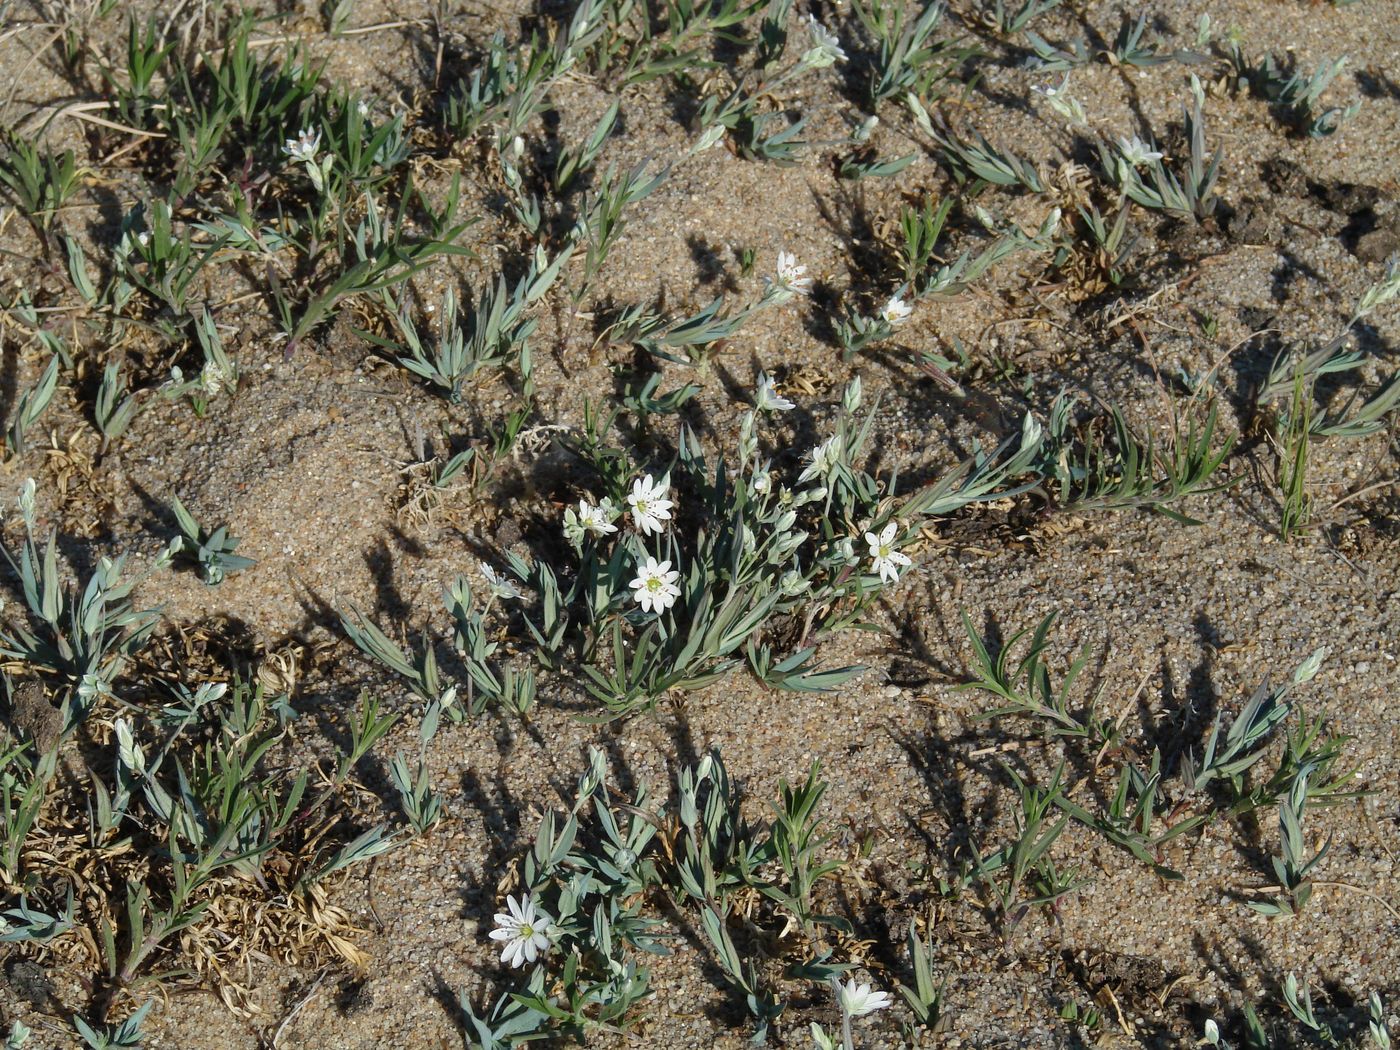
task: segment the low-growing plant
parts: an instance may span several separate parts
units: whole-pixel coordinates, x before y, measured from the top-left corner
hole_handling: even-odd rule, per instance
[[[1168,52],[1163,52],[1156,41],[1143,43],[1149,14],[1144,12],[1131,22],[1125,22],[1119,31],[1107,56],[1111,63],[1141,67],[1150,67],[1171,61],[1177,56]]]
[[[1362,103],[1325,107],[1320,104],[1322,95],[1346,66],[1346,56],[1332,61],[1323,58],[1313,74],[1307,76],[1299,69],[1279,65],[1271,54],[1267,54],[1255,65],[1246,58],[1238,41],[1231,41],[1230,59],[1236,81],[1245,84],[1254,95],[1273,104],[1284,121],[1299,133],[1314,138],[1321,138],[1332,134],[1359,112]]]
[[[1011,36],[1023,30],[1035,19],[1059,6],[1064,0],[1013,0],[1010,7],[1005,0],[982,0],[979,16],[982,23],[994,32],[1002,36]]]
[[[43,235],[51,228],[59,210],[67,204],[77,191],[86,171],[78,165],[72,149],[57,154],[11,134],[5,137],[5,155],[0,158],[0,179],[9,189],[21,209]]]
[[[1013,667],[1010,661],[1013,650],[1030,629],[1021,629],[1003,643],[994,658],[965,613],[961,616],[974,652],[974,678],[959,688],[983,690],[999,698],[1002,705],[982,715],[987,718],[1015,715],[1043,720],[1050,733],[1084,738],[1098,745],[1111,743],[1115,735],[1111,721],[1097,717],[1094,708],[1097,696],[1091,698],[1083,715],[1077,715],[1070,710],[1069,698],[1078,677],[1090,660],[1090,649],[1087,643],[1067,668],[1058,689],[1052,686],[1049,664],[1045,656],[1049,633],[1055,618],[1055,613],[1048,614],[1036,628],[1024,653]]]
[[[1096,433],[1101,417],[1078,429],[1071,425],[1074,400],[1061,394],[1052,405],[1041,469],[1056,505],[1077,511],[1142,508],[1161,513],[1184,525],[1200,524],[1171,506],[1187,496],[1216,492],[1233,484],[1235,479],[1216,479],[1235,443],[1232,435],[1216,446],[1217,408],[1213,403],[1200,423],[1190,409],[1173,419],[1173,431],[1166,449],[1159,449],[1151,438],[1144,440],[1136,436],[1116,406],[1107,415],[1114,434],[1111,443]]]
[[[1122,142],[1112,148],[1101,144],[1099,150],[1101,166],[1105,175],[1127,197],[1144,207],[1161,211],[1177,219],[1201,222],[1213,214],[1219,202],[1215,189],[1224,148],[1218,146],[1213,155],[1207,158],[1204,121],[1204,88],[1192,74],[1192,104],[1182,106],[1188,153],[1185,168],[1179,175],[1164,165],[1161,153],[1143,146],[1135,139]]]
[[[171,508],[182,534],[168,548],[172,554],[183,554],[193,561],[205,583],[211,586],[221,583],[228,574],[249,568],[255,564],[254,559],[233,554],[241,540],[229,533],[227,526],[219,526],[211,532],[204,529],[188,511],[178,497],[172,497]]]
[[[9,458],[23,454],[27,446],[26,436],[46,411],[56,391],[61,363],[60,357],[56,354],[51,356],[42,374],[34,386],[26,390],[20,395],[13,408],[12,419],[5,438],[5,457]]]
[[[510,360],[516,363],[518,373],[529,374],[528,341],[538,322],[525,312],[543,296],[554,282],[568,254],[562,255],[551,262],[539,251],[527,271],[511,289],[502,275],[480,292],[472,311],[470,332],[458,322],[457,295],[450,287],[444,292],[440,312],[440,335],[430,347],[405,306],[398,304],[386,290],[383,294],[402,343],[362,331],[361,335],[388,351],[401,366],[443,391],[453,405],[461,402],[464,384],[483,371],[498,368]]]
[[[0,549],[20,582],[27,625],[10,620],[0,631],[0,654],[55,677],[70,691],[63,703],[63,733],[71,731],[112,688],[112,684],[157,625],[158,613],[154,610],[136,610],[129,597],[140,578],[122,581],[124,557],[101,558],[84,586],[66,578],[58,565],[54,531],[42,551],[36,538],[35,486],[31,478],[24,483],[18,500],[26,534],[17,558],[7,547]],[[142,577],[167,566],[172,553],[166,550]]]
[[[1006,187],[1019,186],[1036,193],[1046,193],[1046,185],[1035,165],[1012,152],[998,150],[979,133],[973,129],[963,136],[945,128],[931,130],[932,135],[954,175],[960,180],[979,179],[994,185]]]
[[[1080,37],[1073,40],[1065,47],[1057,48],[1032,30],[1026,29],[1025,34],[1033,53],[1026,63],[1030,68],[1049,71],[1068,71],[1088,65],[1092,58],[1084,39]]]
[[[1279,806],[1279,822],[1281,845],[1280,855],[1272,858],[1273,870],[1278,879],[1279,895],[1271,899],[1250,901],[1248,906],[1265,916],[1296,915],[1302,911],[1311,897],[1312,887],[1309,875],[1326,854],[1330,846],[1330,838],[1311,857],[1304,838],[1303,819],[1308,800],[1308,781],[1314,770],[1310,764],[1296,770],[1288,792]]]
[[[887,99],[911,93],[923,98],[932,97],[939,82],[951,76],[960,64],[975,53],[975,49],[963,47],[957,39],[935,39],[934,35],[946,11],[944,0],[926,0],[916,17],[906,21],[902,6],[882,0],[863,0],[855,4],[855,12],[866,32],[878,48],[872,70],[867,99],[872,111]]]
[[[134,394],[130,392],[119,361],[111,361],[105,366],[94,404],[93,421],[102,438],[102,450],[106,451],[113,441],[118,440],[130,425],[138,409],[138,404]]]

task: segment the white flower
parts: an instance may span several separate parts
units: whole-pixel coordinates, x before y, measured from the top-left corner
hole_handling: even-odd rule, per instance
[[[825,66],[837,61],[845,61],[848,57],[840,45],[839,39],[811,14],[808,15],[808,26],[815,45],[813,50],[806,53],[803,57],[815,66]]]
[[[772,282],[775,287],[801,294],[808,294],[813,280],[805,276],[808,267],[797,263],[795,256],[791,252],[779,251],[777,259],[776,274]]]
[[[651,475],[647,474],[643,478],[635,480],[631,491],[626,498],[635,527],[642,533],[648,535],[662,532],[665,527],[662,523],[670,519],[673,502],[667,498],[667,485],[655,483]]]
[[[617,532],[617,526],[612,523],[612,509],[610,501],[605,498],[601,505],[591,505],[583,500],[579,500],[578,515],[578,523],[583,530],[596,536],[602,536]]]
[[[143,230],[137,234],[137,240],[142,247],[148,246],[150,241],[150,236],[149,232]]]
[[[202,369],[200,375],[200,384],[206,396],[210,398],[216,397],[226,387],[228,378],[223,368],[215,360],[208,360]]]
[[[678,571],[670,569],[670,560],[657,561],[654,557],[648,555],[645,563],[639,568],[637,577],[628,584],[634,591],[634,597],[645,613],[654,610],[659,613],[669,609],[680,595],[680,591],[675,582],[679,577]]]
[[[294,160],[304,162],[309,164],[313,163],[320,144],[321,134],[319,130],[313,133],[310,129],[303,129],[296,139],[289,139],[285,141],[283,152]]]
[[[487,582],[488,588],[493,598],[499,598],[505,600],[519,599],[523,594],[514,583],[499,573],[488,564],[480,561],[480,569]]]
[[[912,307],[903,301],[901,296],[897,294],[890,298],[880,311],[881,318],[890,325],[896,325],[907,319],[912,314]]]
[[[888,993],[874,989],[871,984],[858,984],[854,977],[844,985],[838,984],[833,977],[833,982],[837,984],[839,1005],[844,1013],[851,1018],[861,1017],[892,1005],[892,1000]]]
[[[1160,152],[1152,149],[1136,135],[1131,138],[1120,138],[1118,142],[1119,150],[1124,160],[1135,168],[1151,162],[1161,160],[1164,155]]]
[[[756,474],[752,480],[751,485],[752,490],[755,494],[764,495],[770,492],[772,487],[772,482],[771,475],[765,471]]]
[[[869,546],[872,563],[872,571],[878,573],[882,580],[887,583],[897,581],[900,567],[911,565],[910,558],[894,549],[894,541],[899,528],[895,522],[890,522],[878,536],[872,532],[865,532],[864,537]]]
[[[812,449],[808,453],[810,464],[799,477],[799,483],[805,482],[815,477],[825,476],[839,457],[838,436],[834,435]]]
[[[505,942],[501,957],[502,961],[512,967],[519,967],[533,962],[550,947],[548,932],[550,925],[547,917],[536,912],[534,899],[507,896],[508,913],[497,913],[494,918],[497,928],[488,935],[493,940]]]
[[[356,103],[357,112],[361,119],[368,119],[370,112],[370,107],[367,101],[360,99]]]
[[[770,377],[765,372],[760,372],[758,380],[755,398],[755,406],[762,411],[788,411],[795,407],[794,403],[778,394],[776,386]]]

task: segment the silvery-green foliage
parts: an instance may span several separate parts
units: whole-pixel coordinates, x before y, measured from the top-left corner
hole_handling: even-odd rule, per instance
[[[1219,201],[1215,188],[1223,155],[1223,147],[1218,146],[1212,156],[1207,157],[1204,121],[1204,90],[1196,76],[1191,74],[1192,102],[1183,106],[1183,119],[1189,151],[1184,171],[1177,173],[1167,168],[1160,156],[1145,163],[1143,175],[1121,146],[1099,145],[1100,163],[1105,176],[1127,197],[1144,207],[1162,211],[1176,219],[1201,221],[1213,214]]]
[[[53,223],[57,213],[78,189],[87,170],[78,164],[72,149],[57,153],[32,143],[17,135],[7,133],[5,137],[5,154],[0,159],[0,181],[6,185],[22,210],[40,231],[47,231]]]
[[[400,807],[416,833],[423,834],[438,821],[442,814],[442,800],[432,789],[426,763],[420,758],[415,772],[411,772],[406,757],[399,751],[390,763],[391,778],[399,795]]]
[[[626,172],[621,172],[614,166],[610,166],[597,188],[588,195],[583,210],[582,231],[586,239],[584,276],[580,286],[573,293],[574,302],[580,302],[598,273],[625,226],[625,210],[654,193],[669,177],[670,165],[653,174],[648,173],[649,162],[642,161]]]
[[[227,526],[220,526],[209,532],[203,529],[177,497],[172,497],[171,507],[182,533],[169,547],[171,553],[183,553],[195,562],[205,583],[211,586],[221,583],[227,574],[252,567],[256,560],[232,553],[241,540],[228,532]]]
[[[42,551],[35,537],[34,487],[31,479],[21,490],[20,505],[25,526],[25,538],[17,558],[6,546],[0,549],[20,581],[28,625],[10,620],[0,631],[0,654],[32,665],[62,679],[72,690],[66,709],[65,732],[77,724],[110,689],[132,654],[144,644],[159,620],[157,611],[133,609],[129,595],[141,578],[169,564],[170,552],[162,552],[143,576],[123,581],[124,555],[113,559],[101,557],[80,593],[78,582],[65,577],[58,566],[54,531]]]
[[[1309,797],[1309,779],[1315,771],[1315,766],[1309,762],[1297,770],[1287,792],[1279,804],[1280,854],[1270,859],[1281,893],[1273,899],[1246,902],[1250,908],[1266,916],[1295,915],[1302,911],[1311,897],[1312,885],[1308,876],[1330,849],[1331,837],[1311,857],[1304,838],[1303,820]]]
[[[155,1000],[147,1000],[133,1014],[117,1025],[94,1028],[76,1014],[72,1019],[75,1030],[90,1050],[139,1050],[145,1037],[141,1031],[141,1025]]]
[[[498,145],[506,144],[526,130],[527,125],[547,107],[549,92],[560,78],[581,61],[605,29],[604,11],[611,6],[610,0],[583,0],[575,9],[567,29],[556,34],[551,45],[532,37],[528,48],[507,43],[504,33],[498,31],[490,40],[486,54],[469,78],[461,79],[448,100],[444,116],[447,127],[463,138],[494,127]]]
[[[225,393],[233,393],[237,388],[239,371],[225,350],[221,336],[211,314],[201,310],[192,327],[203,358],[201,369],[197,374],[187,378],[179,366],[171,367],[171,380],[161,387],[162,396],[173,400],[188,396],[196,414],[202,416],[207,410],[210,402]]]
[[[903,544],[924,519],[1014,492],[1037,458],[1041,432],[1029,418],[1025,430],[989,454],[977,448],[973,457],[941,479],[903,497],[895,479],[879,480],[863,468],[874,415],[863,412],[859,381],[849,386],[829,437],[808,453],[804,468],[782,481],[760,452],[761,419],[751,412],[742,421],[738,454],[711,467],[696,434],[682,427],[676,466],[659,484],[683,487],[696,529],[673,528],[657,537],[655,552],[628,528],[597,536],[565,516],[560,528],[574,542],[575,564],[562,567],[507,554],[507,570],[536,595],[521,607],[528,638],[516,637],[503,652],[488,623],[492,604],[476,607],[468,580],[460,577],[445,594],[462,681],[444,682],[431,641],[414,657],[356,613],[341,618],[347,633],[360,649],[401,676],[426,703],[437,705],[449,686],[466,696],[469,711],[494,703],[524,713],[534,697],[533,665],[551,671],[562,669],[567,652],[582,658],[583,685],[612,718],[651,708],[670,690],[694,690],[714,682],[744,662],[770,686],[807,691],[835,688],[862,668],[821,669],[815,662],[813,639],[858,621],[888,581],[866,559],[864,534],[888,531],[893,548]],[[645,557],[664,557],[676,568],[678,599],[664,609],[644,613],[627,587]],[[600,443],[586,449],[586,460],[603,465],[605,507],[622,507],[630,475],[607,465],[626,461],[625,453]],[[782,653],[765,634],[778,618],[802,622],[798,645]]]
[[[906,21],[902,5],[881,0],[855,3],[855,11],[863,27],[879,48],[873,64],[866,100],[873,109],[886,99],[910,92],[927,97],[936,82],[950,75],[959,63],[974,52],[958,46],[957,39],[932,39],[946,11],[946,4],[940,0],[926,0],[916,17]]]
[[[1381,278],[1368,287],[1360,299],[1350,322],[1353,326],[1358,321],[1372,313],[1376,309],[1400,296],[1400,255],[1393,255],[1387,262]]]
[[[325,106],[331,113],[320,122],[324,131],[326,148],[336,161],[332,167],[333,179],[348,182],[359,192],[368,192],[384,184],[409,157],[411,144],[406,129],[407,113],[402,111],[376,125],[364,101],[348,94],[340,94],[330,100]]]
[[[650,995],[645,955],[668,953],[656,921],[641,914],[646,889],[657,882],[653,842],[660,823],[644,787],[626,804],[615,803],[605,784],[606,760],[598,749],[590,749],[589,762],[562,828],[552,810],[547,811],[522,869],[529,900],[550,919],[550,948],[534,966],[524,988],[512,993],[517,1011],[497,1006],[490,1018],[479,1018],[469,1010],[469,1022],[483,1047],[509,1033],[581,1037],[587,1030],[623,1023],[631,1010]]]
[[[1162,449],[1151,439],[1139,439],[1116,406],[1109,411],[1113,437],[1111,441],[1098,436],[1097,418],[1081,428],[1071,423],[1074,400],[1061,394],[1052,405],[1040,471],[1053,487],[1057,503],[1066,509],[1151,509],[1184,524],[1200,524],[1169,506],[1185,497],[1216,491],[1233,483],[1233,478],[1221,482],[1215,478],[1234,445],[1233,435],[1215,446],[1218,411],[1212,403],[1203,422],[1175,420],[1170,442]]]
[[[1159,65],[1173,60],[1177,56],[1170,52],[1162,52],[1157,42],[1142,43],[1147,25],[1148,13],[1144,12],[1131,23],[1124,23],[1116,37],[1109,53],[1112,63],[1144,67]]]
[[[716,960],[729,979],[743,995],[754,1025],[754,1033],[750,1044],[760,1046],[766,1044],[770,1026],[780,1018],[786,1005],[760,975],[756,960],[743,958],[734,943],[728,929],[729,912],[727,908],[722,912],[711,905],[701,911],[701,926],[715,952]]]
[[[1026,30],[1026,38],[1034,54],[1026,60],[1026,67],[1048,71],[1068,71],[1088,65],[1092,57],[1082,36],[1075,39],[1065,48],[1057,48],[1032,30]]]
[[[1393,375],[1380,389],[1364,400],[1360,389],[1354,391],[1339,409],[1316,404],[1314,391],[1318,380],[1324,376],[1356,371],[1367,363],[1368,354],[1346,348],[1351,332],[1349,327],[1315,351],[1280,352],[1255,397],[1256,407],[1263,408],[1286,397],[1289,406],[1277,408],[1275,431],[1281,436],[1300,425],[1309,437],[1323,438],[1330,437],[1361,438],[1377,432],[1385,426],[1386,417],[1400,407],[1400,374]],[[1385,294],[1386,284],[1392,284],[1400,290],[1400,266],[1387,268],[1386,276],[1363,296],[1359,310],[1351,323],[1396,293]],[[1293,404],[1300,396],[1304,403],[1295,408]]]
[[[939,147],[951,170],[960,181],[973,178],[1004,187],[1021,186],[1035,193],[1046,193],[1046,185],[1035,165],[1012,152],[999,150],[974,129],[962,136],[944,127],[931,126],[928,132]]]
[[[171,204],[167,200],[152,199],[148,208],[142,201],[123,218],[121,243],[113,258],[117,279],[143,291],[154,300],[167,308],[178,318],[185,314],[194,281],[217,252],[224,247],[225,238],[221,236],[209,241],[194,241],[195,227],[191,224],[179,225],[175,219]]]
[[[522,373],[528,372],[528,340],[538,323],[537,318],[527,315],[527,309],[539,300],[554,283],[573,250],[569,248],[550,261],[541,248],[532,255],[527,272],[511,287],[501,274],[478,294],[471,316],[470,330],[459,323],[457,295],[449,286],[442,299],[439,337],[430,345],[421,333],[405,305],[398,305],[387,290],[382,294],[393,316],[402,344],[370,333],[360,333],[395,355],[397,363],[442,390],[453,404],[460,403],[465,382],[484,370],[498,367],[514,359]]]
[[[1231,41],[1230,58],[1237,81],[1247,84],[1253,94],[1274,104],[1282,119],[1299,132],[1315,139],[1331,135],[1359,112],[1362,103],[1358,102],[1344,106],[1321,107],[1320,103],[1322,95],[1347,64],[1346,56],[1334,60],[1322,59],[1313,74],[1305,75],[1291,58],[1281,67],[1268,52],[1257,64],[1251,64],[1245,57],[1238,41]]]
[[[1243,796],[1242,776],[1264,756],[1262,745],[1275,727],[1285,719],[1291,710],[1290,693],[1316,676],[1326,651],[1319,649],[1299,666],[1289,681],[1271,689],[1266,682],[1258,687],[1235,718],[1222,740],[1221,735],[1223,712],[1218,713],[1199,760],[1191,751],[1183,758],[1181,775],[1189,792],[1201,791],[1217,780],[1227,782],[1236,798]]]
[[[36,384],[22,393],[14,406],[12,420],[6,437],[5,450],[7,457],[23,454],[26,449],[26,434],[42,416],[50,403],[56,390],[61,360],[56,354],[49,359],[48,363]]]
[[[1059,6],[1064,0],[1025,0],[1018,6],[1007,7],[1007,0],[983,0],[981,15],[983,23],[996,32],[1004,36],[1009,36],[1022,30],[1033,20]]]
[[[129,393],[126,379],[122,374],[120,362],[111,361],[105,367],[94,405],[94,422],[102,438],[102,448],[106,448],[123,434],[135,416],[137,405],[134,395]]]
[[[593,167],[607,139],[614,129],[620,110],[620,99],[614,101],[599,119],[590,135],[577,150],[566,146],[559,151],[552,180],[555,191],[562,194],[567,191],[575,179]]]
[[[0,913],[0,943],[15,944],[29,942],[44,944],[72,928],[74,923],[74,906],[73,889],[69,885],[64,911],[58,915],[50,915],[31,907],[26,896],[22,894],[15,905]]]
[[[945,1021],[944,1012],[944,999],[947,983],[947,977],[935,984],[933,965],[935,945],[925,945],[911,924],[906,940],[906,946],[915,980],[912,987],[899,982],[897,987],[920,1027],[939,1030]]]

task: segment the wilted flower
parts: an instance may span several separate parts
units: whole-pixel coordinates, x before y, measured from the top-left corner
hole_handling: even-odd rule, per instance
[[[755,406],[761,411],[786,411],[795,408],[794,403],[778,394],[776,386],[770,377],[765,372],[760,372],[758,380],[755,398]]]
[[[579,501],[577,512],[570,509],[566,511],[565,532],[572,540],[575,530],[580,541],[584,532],[599,537],[618,532],[617,526],[612,523],[616,514],[609,499],[605,498],[599,505],[592,505],[583,499]]]
[[[870,983],[858,984],[854,978],[842,985],[833,978],[833,982],[836,986],[839,1004],[844,1014],[852,1018],[861,1017],[892,1005],[892,1000],[888,993],[874,989]]]
[[[845,61],[848,57],[840,45],[839,39],[811,14],[808,14],[808,25],[815,47],[803,55],[803,59],[813,66],[817,67],[828,66],[838,61]]]
[[[659,613],[669,609],[680,595],[680,591],[675,582],[679,577],[679,572],[671,569],[669,560],[658,561],[649,555],[643,565],[639,567],[637,576],[628,584],[634,591],[634,597],[644,612],[655,611]]]
[[[1134,168],[1162,159],[1163,155],[1160,151],[1153,150],[1142,139],[1135,135],[1130,138],[1119,138],[1118,143],[1119,151],[1123,159]]]
[[[313,132],[309,129],[303,129],[295,139],[286,139],[282,152],[294,160],[310,164],[314,163],[315,157],[318,151],[321,137],[320,130]]]
[[[519,599],[523,594],[514,583],[499,573],[485,562],[480,562],[480,569],[487,582],[488,588],[492,597],[507,600]]]
[[[905,303],[900,295],[894,295],[887,302],[880,311],[881,318],[890,325],[896,325],[907,319],[912,313],[912,307]]]
[[[807,481],[815,477],[824,477],[838,459],[840,452],[838,436],[834,435],[825,441],[811,449],[808,454],[810,462],[808,466],[799,477],[799,483]]]
[[[537,912],[534,899],[526,897],[518,898],[507,896],[508,913],[497,913],[494,917],[497,927],[488,936],[493,940],[504,942],[501,958],[508,966],[517,967],[533,962],[550,947],[548,932],[550,924],[547,917]]]
[[[634,481],[631,492],[626,497],[635,527],[642,533],[648,535],[662,532],[665,527],[663,523],[671,518],[672,501],[667,498],[668,487],[653,480],[652,475],[648,474]]]
[[[773,287],[801,294],[807,294],[812,283],[812,279],[805,276],[808,267],[797,263],[795,256],[789,252],[779,250],[775,276],[771,282]]]
[[[894,541],[898,531],[897,523],[889,522],[878,536],[873,532],[866,532],[863,536],[869,545],[873,571],[878,574],[885,583],[897,581],[900,568],[911,564],[910,558],[894,549]]]

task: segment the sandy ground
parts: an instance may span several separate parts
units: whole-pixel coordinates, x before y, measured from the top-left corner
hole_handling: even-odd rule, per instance
[[[1364,440],[1320,445],[1312,480],[1323,526],[1298,542],[1278,542],[1268,447],[1249,443],[1228,464],[1237,486],[1188,503],[1195,529],[1141,512],[1030,519],[993,507],[950,521],[878,610],[884,633],[841,636],[824,647],[824,662],[869,664],[859,680],[827,696],[769,694],[743,674],[619,726],[584,725],[580,690],[548,680],[530,732],[503,715],[441,730],[429,758],[449,815],[430,835],[358,872],[338,888],[369,966],[264,961],[247,972],[250,1016],[235,1015],[207,990],[161,1000],[148,1023],[151,1048],[285,1047],[459,1047],[455,994],[483,1003],[508,986],[486,938],[502,878],[583,767],[588,744],[604,747],[618,779],[668,793],[680,758],[717,746],[756,808],[820,758],[836,852],[854,858],[838,892],[877,982],[905,976],[902,937],[917,918],[947,978],[948,1029],[918,1046],[1190,1046],[1206,1017],[1231,1018],[1293,970],[1354,1019],[1369,990],[1400,996],[1397,657],[1400,506],[1393,429]],[[810,391],[774,443],[805,450],[854,373],[877,398],[882,462],[932,473],[952,467],[974,437],[994,441],[1064,388],[1123,405],[1132,420],[1161,432],[1170,376],[1219,366],[1225,428],[1239,428],[1248,390],[1280,345],[1316,344],[1341,330],[1359,293],[1379,275],[1378,240],[1359,236],[1393,223],[1400,116],[1400,27],[1385,0],[1347,6],[1264,1],[1153,4],[1154,23],[1184,46],[1204,9],[1221,29],[1238,25],[1252,53],[1290,48],[1303,69],[1343,52],[1351,62],[1329,97],[1366,103],[1339,135],[1318,142],[1289,137],[1258,100],[1212,97],[1207,132],[1226,149],[1220,192],[1252,225],[1179,231],[1136,212],[1139,321],[1112,326],[1122,306],[1026,289],[1033,262],[1017,257],[975,291],[919,310],[896,346],[947,353],[957,338],[986,366],[967,384],[989,396],[960,403],[891,353],[844,363],[826,333],[838,293],[866,282],[875,236],[906,201],[951,184],[931,154],[890,180],[838,181],[830,148],[784,170],[713,150],[685,163],[637,210],[602,279],[599,300],[661,300],[671,311],[759,293],[758,276],[740,276],[737,249],[756,248],[761,272],[780,248],[795,251],[819,282],[814,299],[758,316],[705,379],[691,418],[709,440],[728,441],[758,366]],[[306,715],[276,761],[295,765],[328,751],[327,736],[361,686],[410,711],[408,691],[355,654],[326,610],[356,604],[381,622],[443,629],[437,594],[451,578],[553,526],[533,481],[549,453],[522,453],[482,504],[459,500],[428,524],[397,517],[394,499],[418,432],[479,439],[510,393],[489,379],[455,410],[371,353],[343,318],[286,360],[258,300],[219,312],[245,379],[202,420],[181,405],[151,403],[88,485],[57,500],[42,450],[10,464],[10,478],[39,477],[44,511],[69,523],[76,544],[149,560],[172,531],[162,505],[175,492],[206,521],[228,522],[258,565],[209,590],[190,573],[158,575],[140,591],[175,626],[222,622],[264,650],[313,649],[294,701]],[[1278,834],[1272,812],[1180,840],[1169,857],[1186,880],[1167,884],[1082,827],[1066,830],[1055,855],[1088,881],[1058,906],[999,929],[973,894],[945,902],[936,887],[967,839],[997,845],[1012,825],[1003,763],[1045,771],[1057,753],[1023,723],[982,721],[979,694],[956,691],[971,657],[958,612],[1007,633],[1057,611],[1056,666],[1089,641],[1103,709],[1125,713],[1136,745],[1199,738],[1217,711],[1231,715],[1260,681],[1281,678],[1319,645],[1329,656],[1302,703],[1335,719],[1366,798],[1312,817],[1309,834],[1333,836],[1314,900],[1303,918],[1266,921],[1240,902],[1265,883]],[[655,997],[638,1027],[596,1046],[739,1047],[748,1039],[743,1015],[690,929],[654,971]],[[1187,93],[1182,65],[1128,71],[1097,63],[1072,79],[1095,128],[1165,137]],[[307,23],[308,38],[333,75],[377,93],[385,109],[426,85],[432,66],[422,30],[409,26],[329,42]],[[1058,78],[991,61],[960,119],[1056,168],[1070,141],[1051,113],[1024,103],[1031,85]],[[547,309],[536,337],[541,424],[581,425],[583,395],[613,391],[612,360]],[[677,158],[694,138],[659,83],[624,91],[623,122],[603,164]],[[816,141],[845,135],[862,117],[831,72],[806,77],[793,95]],[[41,1019],[82,1010],[82,989],[55,972],[56,998],[27,1007],[15,982],[0,983],[0,1014],[26,1017],[40,1046],[68,1045]],[[611,89],[581,76],[559,95],[558,137],[575,142],[610,102]],[[1391,308],[1359,328],[1370,381],[1395,369],[1400,315]],[[1057,43],[1083,22],[1110,40],[1120,20],[1115,6],[1089,2],[1035,24]],[[836,1021],[831,1005],[795,986],[780,1044],[804,1047],[807,1020]],[[511,19],[479,8],[451,11],[451,30],[474,44]],[[861,1046],[903,1046],[894,1015],[860,1023]],[[892,114],[873,139],[882,156],[909,152],[903,119]],[[1106,1017],[1092,1032],[1060,1018],[1065,1004],[1096,1002]],[[418,18],[417,6],[363,6],[353,24]],[[1047,206],[1035,199],[996,196],[997,206],[1032,226]],[[506,252],[494,221],[474,232],[487,270]],[[25,105],[58,91],[42,62],[16,98]],[[30,384],[40,357],[5,346],[5,367]],[[35,280],[34,266],[6,254],[0,280]],[[75,409],[62,404],[48,422],[62,435],[82,428]],[[417,720],[407,718],[379,750],[412,747]],[[0,245],[32,255],[27,229],[12,221]],[[377,820],[394,809],[383,767],[363,779],[385,795]],[[449,270],[417,282],[433,302]],[[21,40],[0,44],[0,67],[10,68]],[[93,510],[93,485],[110,495],[110,510]],[[447,158],[470,176],[479,156]],[[689,378],[668,366],[663,390]],[[69,226],[98,241],[102,224]]]

